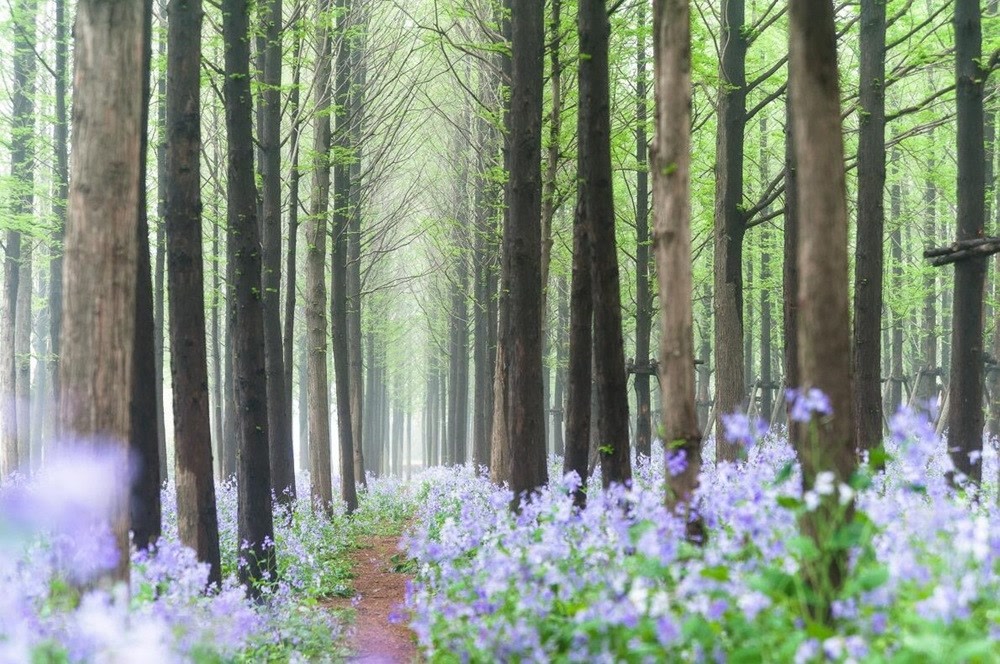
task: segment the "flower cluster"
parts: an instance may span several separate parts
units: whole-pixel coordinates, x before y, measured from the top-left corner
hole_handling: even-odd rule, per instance
[[[709,533],[703,548],[687,544],[683,524],[663,507],[664,474],[676,471],[676,459],[639,460],[632,485],[603,491],[592,477],[585,510],[575,510],[570,494],[578,478],[563,478],[540,491],[515,514],[509,510],[511,492],[494,486],[472,468],[432,469],[418,479],[423,500],[405,545],[418,570],[407,599],[415,632],[430,659],[444,655],[463,661],[746,661],[846,662],[898,658],[902,661],[985,661],[993,657],[1000,627],[1000,519],[995,500],[996,485],[990,480],[977,501],[948,485],[943,472],[950,466],[945,448],[919,412],[904,412],[894,418],[886,468],[863,482],[841,483],[821,472],[808,492],[803,492],[794,453],[780,431],[763,435],[747,419],[728,420],[729,431],[754,441],[742,463],[706,464],[694,503]],[[855,521],[829,533],[850,550],[850,571],[832,606],[835,628],[810,616],[804,570],[819,554],[813,541],[800,535],[798,520],[823,494],[854,505]],[[793,412],[805,420],[829,410],[821,394],[804,393],[793,398]],[[997,478],[997,453],[988,447],[983,477]]]

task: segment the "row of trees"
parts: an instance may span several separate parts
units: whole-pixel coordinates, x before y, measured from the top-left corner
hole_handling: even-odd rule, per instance
[[[794,17],[777,5],[758,8],[727,0],[720,14],[689,17],[687,4],[577,0],[379,4],[363,1],[264,3],[252,12],[246,3],[141,5],[137,15],[84,3],[76,8],[77,40],[114,19],[104,63],[74,51],[73,169],[68,169],[66,6],[53,3],[55,38],[35,34],[49,10],[26,0],[12,9],[15,94],[11,106],[11,209],[2,304],[2,446],[5,472],[46,453],[29,441],[56,437],[30,428],[57,402],[64,435],[125,439],[141,462],[130,508],[119,513],[119,531],[143,546],[159,534],[159,487],[173,452],[184,539],[218,569],[212,469],[240,483],[240,537],[255,545],[246,581],[272,572],[270,494],[295,499],[294,458],[312,472],[312,498],[329,507],[336,455],[342,500],[353,510],[367,471],[405,471],[419,454],[424,464],[474,461],[520,493],[546,482],[546,449],[565,454],[566,468],[586,476],[599,462],[605,483],[629,479],[631,450],[652,454],[654,374],[660,376],[664,440],[691,460],[669,495],[682,504],[696,482],[710,392],[718,413],[746,407],[770,414],[781,362],[785,385],[818,385],[829,393],[839,416],[828,433],[844,453],[806,463],[848,474],[854,443],[869,448],[882,438],[882,357],[891,357],[891,379],[903,374],[903,314],[894,308],[883,327],[884,200],[888,151],[940,143],[953,134],[951,100],[981,100],[997,56],[981,57],[982,39],[959,10],[900,6],[817,7],[799,24],[827,31],[805,39],[823,53],[784,51]],[[891,283],[918,292],[926,338],[909,354],[913,366],[937,370],[938,328],[952,292],[927,270],[905,269],[903,250],[941,237],[942,220],[929,219],[930,236],[906,232],[904,210],[944,211],[953,194],[939,165],[919,190],[901,168],[890,175]],[[966,298],[978,299],[985,259],[975,258],[955,291],[954,340],[940,345],[951,354],[951,413],[957,467],[975,479],[981,417],[981,321]],[[836,49],[851,59],[860,22],[858,90],[810,89],[797,101],[784,67],[836,77]],[[981,131],[955,141],[962,187],[990,183],[982,110],[957,126]],[[833,312],[847,326],[847,220],[854,168],[858,201],[853,343],[815,311]],[[958,60],[979,73],[945,84],[941,70],[954,60],[950,45],[930,47],[953,18]],[[146,221],[146,136],[156,148],[156,215]],[[981,236],[985,209],[961,211],[961,240]],[[88,132],[97,118],[120,117],[114,137]],[[156,99],[154,121],[142,103],[117,99],[137,85],[140,99]],[[716,432],[716,459],[733,459],[738,449]],[[122,264],[96,280],[97,256],[115,256]],[[89,219],[116,219],[116,233],[94,234]],[[635,374],[635,434],[631,434],[627,378]],[[784,325],[775,324],[779,274],[785,293]],[[169,354],[171,408],[159,389]],[[649,173],[653,173],[654,233],[649,231]],[[854,357],[854,397],[849,375],[833,369]],[[414,363],[414,348],[427,348],[423,376]],[[902,402],[898,379],[886,393],[889,404]],[[38,127],[52,110],[52,144]],[[49,260],[37,271],[22,246]],[[652,329],[657,296],[663,316],[659,334]],[[651,46],[656,112],[648,95]],[[882,353],[882,328],[891,329],[891,353]],[[763,387],[751,395],[756,358]],[[659,255],[657,279],[650,279],[651,252]],[[648,359],[656,341],[662,346],[658,365]],[[112,282],[118,291],[80,293]],[[652,168],[645,148],[654,126]],[[963,189],[959,201],[987,199]],[[781,141],[781,132],[817,138]],[[838,221],[808,231],[817,218]],[[102,406],[113,398],[129,412]]]

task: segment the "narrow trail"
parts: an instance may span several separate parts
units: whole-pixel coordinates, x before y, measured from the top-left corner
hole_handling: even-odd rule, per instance
[[[348,644],[353,652],[348,661],[363,664],[408,664],[419,661],[418,654],[413,634],[405,624],[394,624],[389,620],[392,614],[400,610],[405,598],[407,575],[394,571],[393,557],[399,553],[397,536],[370,536],[361,541],[361,545],[353,554],[355,599],[337,601],[343,607],[354,606],[356,617]]]

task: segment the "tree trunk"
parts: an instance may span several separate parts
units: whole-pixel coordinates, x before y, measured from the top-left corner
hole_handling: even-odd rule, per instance
[[[64,290],[60,372],[60,421],[62,434],[92,445],[110,445],[124,455],[131,435],[131,407],[136,302],[136,267],[143,110],[144,7],[142,2],[107,3],[100,0],[82,0],[77,3],[72,142],[73,159],[64,250]],[[117,581],[129,581],[129,502],[124,479],[109,512],[109,523],[117,543],[118,561],[110,575]]]
[[[352,158],[348,117],[346,113],[351,85],[350,69],[352,38],[350,34],[352,0],[336,0],[337,17],[337,29],[340,36],[334,87],[333,114],[336,119],[336,129],[333,139],[335,159],[333,165],[333,200],[331,317],[332,327],[332,345],[335,373],[338,429],[340,452],[341,492],[349,514],[357,508],[357,487],[355,478],[350,396],[350,377],[347,314],[347,237],[350,220],[349,199],[350,173],[346,159]]]
[[[562,83],[562,68],[561,55],[562,35],[561,18],[562,0],[552,0],[550,19],[547,26],[549,31],[547,47],[550,64],[549,80],[550,92],[548,140],[543,188],[541,220],[541,271],[542,299],[541,310],[544,314],[547,310],[548,287],[553,243],[552,232],[552,224],[556,209],[556,190],[561,149]],[[543,336],[544,334],[545,322],[543,318]]]
[[[747,44],[744,28],[744,0],[725,0],[722,9],[722,24],[720,41],[723,45],[721,67],[716,150],[714,303],[715,307],[715,406],[717,415],[732,413],[745,407],[745,386],[743,348],[743,240],[745,232],[745,215],[743,211],[743,175],[746,90],[745,67]],[[736,461],[740,445],[726,440],[722,418],[716,416],[716,461]]]
[[[618,265],[616,247],[610,138],[610,106],[608,52],[610,29],[605,0],[581,0],[578,16],[578,27],[582,57],[579,70],[580,104],[578,131],[581,189],[584,201],[581,207],[591,231],[591,277],[593,281],[595,388],[598,399],[597,428],[603,482],[606,487],[614,483],[624,484],[631,479],[627,396]]]
[[[299,165],[302,130],[302,112],[300,106],[300,86],[302,59],[302,32],[296,30],[293,47],[294,59],[292,85],[289,95],[289,108],[292,119],[290,142],[290,153],[288,213],[288,238],[286,256],[283,342],[285,383],[286,410],[291,423],[294,411],[293,390],[294,378],[295,320],[297,300],[297,267],[298,237],[300,222],[298,217],[300,200],[300,185],[301,175]],[[305,469],[306,454],[300,454],[299,467]],[[301,452],[305,439],[300,426],[299,435]],[[306,363],[302,363],[299,370],[304,374]],[[304,412],[300,403],[300,424]]]
[[[760,362],[761,398],[760,417],[769,422],[773,409],[773,398],[775,393],[773,386],[774,378],[772,370],[772,335],[771,264],[772,233],[769,225],[764,225],[760,230],[760,240],[761,250],[760,263],[761,267],[760,278],[761,285],[760,294]],[[763,114],[760,120],[761,144],[760,169],[762,182],[769,182],[771,177],[770,168],[771,153],[769,149],[767,116]]]
[[[253,597],[259,596],[261,580],[275,578],[276,566],[273,532],[267,403],[267,375],[264,348],[260,227],[257,218],[257,193],[254,179],[250,81],[249,76],[249,0],[222,0],[223,34],[225,46],[225,78],[224,89],[228,143],[227,214],[229,240],[227,257],[235,272],[232,297],[229,306],[230,339],[234,370],[234,416],[237,444],[238,540],[248,543],[244,565],[239,566],[239,578]]]
[[[903,403],[903,381],[904,377],[903,360],[903,305],[892,311],[891,338],[891,355],[889,399],[887,409],[890,414],[894,414]],[[892,226],[889,236],[890,247],[892,288],[896,293],[900,293],[903,286],[902,243],[902,188],[897,177],[890,188],[890,207]],[[893,156],[893,161],[898,163],[899,156],[897,152]],[[898,167],[893,170],[898,174]]]
[[[512,30],[512,67],[510,113],[509,215],[505,225],[499,334],[497,356],[497,392],[491,472],[495,483],[507,482],[514,494],[516,507],[524,493],[529,494],[547,483],[542,382],[540,215],[541,205],[541,130],[545,20],[543,3],[532,0],[512,0],[510,17]]]
[[[468,165],[467,156],[462,149],[463,135],[458,133],[455,141],[454,158],[460,161],[454,192],[454,223],[452,234],[456,252],[454,260],[454,272],[451,287],[450,319],[449,323],[451,348],[449,354],[450,365],[448,427],[449,462],[461,466],[467,461],[468,395],[469,367],[468,354],[468,274],[467,251],[465,240],[470,232],[468,209]],[[462,129],[469,125],[467,112],[462,110]]]
[[[33,277],[33,248],[30,240],[22,244],[22,250],[18,290],[16,304],[14,344],[15,360],[15,388],[17,412],[16,416],[17,428],[17,455],[23,471],[26,475],[30,474],[34,461],[31,451],[31,344]]]
[[[137,209],[138,222],[137,233],[133,369],[130,452],[137,468],[132,480],[131,493],[131,525],[137,549],[144,549],[155,543],[162,530],[161,501],[161,479],[164,475],[160,466],[161,461],[160,450],[165,446],[160,438],[157,418],[162,409],[155,390],[148,389],[149,384],[159,381],[156,369],[154,307],[150,255],[146,192],[146,155],[151,66],[152,2],[144,2],[144,15],[143,19],[144,41],[142,83],[142,98],[145,102],[142,107],[139,182]]]
[[[295,499],[295,481],[291,417],[289,412],[286,391],[281,319],[281,237],[282,233],[281,196],[281,127],[282,109],[280,92],[282,67],[282,0],[267,0],[265,7],[263,89],[261,97],[262,132],[260,136],[260,146],[262,181],[262,279],[264,318],[264,337],[268,392],[267,407],[272,488],[279,502]]]
[[[55,123],[53,135],[55,162],[53,177],[56,191],[53,200],[53,216],[55,220],[50,266],[49,295],[50,325],[50,359],[48,367],[52,389],[54,412],[58,412],[60,395],[59,366],[61,355],[61,331],[62,327],[64,258],[62,247],[64,243],[68,196],[68,159],[69,137],[67,115],[67,71],[69,40],[67,36],[66,0],[55,0],[55,74],[54,78],[55,106]],[[57,424],[53,433],[58,435]],[[59,418],[48,418],[57,422]],[[0,468],[0,477],[4,472]]]
[[[565,371],[568,339],[569,315],[568,283],[565,276],[560,275],[556,281],[557,304],[556,357],[555,377],[553,395],[553,449],[556,456],[563,456],[565,452],[564,425],[565,408],[566,402],[565,395],[566,375]]]
[[[350,141],[356,151],[349,167],[350,183],[350,219],[348,231],[348,269],[347,273],[348,325],[352,430],[354,442],[354,472],[359,487],[367,488],[364,447],[363,410],[364,385],[363,376],[361,262],[362,222],[361,133],[365,104],[364,90],[365,76],[363,53],[363,40],[359,37],[351,52],[350,73],[352,80],[350,95]]]
[[[209,566],[209,584],[221,584],[219,537],[212,463],[211,428],[206,349],[200,177],[200,84],[202,11],[200,0],[173,0],[169,9],[167,79],[167,174],[166,229],[170,299],[170,339],[172,372],[178,532],[181,542],[195,551],[199,561]]]
[[[983,384],[983,292],[986,270],[986,258],[976,257],[956,263],[953,303],[953,318],[949,390],[950,410],[948,421],[948,439],[949,451],[956,470],[978,485],[982,480]],[[981,14],[979,0],[956,0],[953,23],[955,34],[956,60],[957,152],[957,241],[972,239],[983,236],[985,216],[984,83],[987,75],[980,62],[982,54]]]
[[[784,346],[783,350],[784,382],[787,388],[799,388],[801,380],[798,357],[799,299],[799,282],[798,249],[800,217],[799,204],[798,164],[795,127],[795,111],[790,93],[786,99],[785,140],[785,165],[784,238],[782,276],[783,306],[782,317]],[[788,425],[789,438],[793,446],[797,444],[798,428],[790,419]],[[785,399],[786,394],[780,394],[778,398]]]
[[[311,214],[306,224],[307,260],[307,284],[305,298],[308,357],[307,370],[307,387],[309,450],[312,499],[330,514],[333,499],[332,488],[331,448],[327,340],[326,256],[330,177],[330,165],[329,161],[331,142],[330,121],[331,35],[326,21],[331,8],[329,0],[319,0],[318,7],[317,53],[314,77],[314,116],[313,173]]]
[[[654,83],[658,105],[653,155],[654,197],[657,202],[654,236],[661,306],[660,371],[665,384],[661,394],[667,469],[667,506],[683,512],[689,538],[699,540],[703,537],[701,522],[690,513],[690,503],[698,484],[701,467],[701,434],[698,424],[695,397],[695,383],[690,222],[691,104],[692,91],[689,0],[666,0],[654,5],[655,76]],[[674,459],[683,458],[683,469]]]
[[[650,293],[649,271],[650,253],[650,233],[648,225],[649,210],[648,205],[647,121],[646,42],[645,36],[646,22],[646,5],[640,2],[638,9],[636,108],[636,240],[636,338],[635,363],[637,369],[647,368],[650,357],[650,343],[653,299]],[[635,380],[637,416],[636,425],[636,450],[638,455],[651,456],[652,430],[650,408],[650,374],[636,371]]]
[[[800,266],[798,347],[802,389],[817,388],[828,396],[833,414],[811,418],[808,443],[798,445],[803,491],[813,491],[819,472],[832,472],[837,484],[849,481],[855,466],[855,454],[850,355],[851,344],[848,272],[848,221],[833,4],[828,0],[803,0],[790,6],[790,86],[794,116],[795,148],[800,184],[797,201],[801,207],[798,262]],[[839,506],[836,490],[832,495],[821,496],[821,507],[804,515],[801,526],[823,554],[806,573],[815,595],[811,608],[815,618],[829,620],[829,603],[838,592],[846,574],[847,550],[830,550],[829,543],[835,532],[852,514]]]
[[[924,293],[922,323],[921,353],[925,372],[917,384],[918,394],[917,407],[926,409],[936,394],[937,377],[930,372],[939,370],[937,349],[938,337],[937,292],[936,288],[937,278],[937,271],[927,270],[923,280]],[[924,185],[925,242],[933,245],[937,236],[937,188],[932,175],[935,171],[935,160],[933,155],[928,155],[927,174]]]
[[[165,306],[166,298],[165,280],[166,270],[166,248],[165,231],[167,170],[166,159],[166,104],[167,76],[159,75],[158,80],[157,99],[159,138],[156,151],[157,165],[157,216],[155,240],[156,248],[155,262],[153,268],[153,307],[154,324],[153,335],[155,374],[156,423],[159,443],[158,453],[159,483],[168,482],[169,464],[167,458],[164,385],[164,338],[166,326]],[[159,62],[166,62],[166,22],[167,0],[160,0],[161,17],[160,34],[157,47]]]

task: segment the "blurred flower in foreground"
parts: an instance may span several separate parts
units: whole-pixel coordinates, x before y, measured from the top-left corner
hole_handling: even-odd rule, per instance
[[[786,390],[786,400],[791,405],[789,416],[794,422],[806,423],[812,420],[813,415],[832,415],[832,406],[827,395],[817,388],[811,388],[803,390],[793,388]]]

